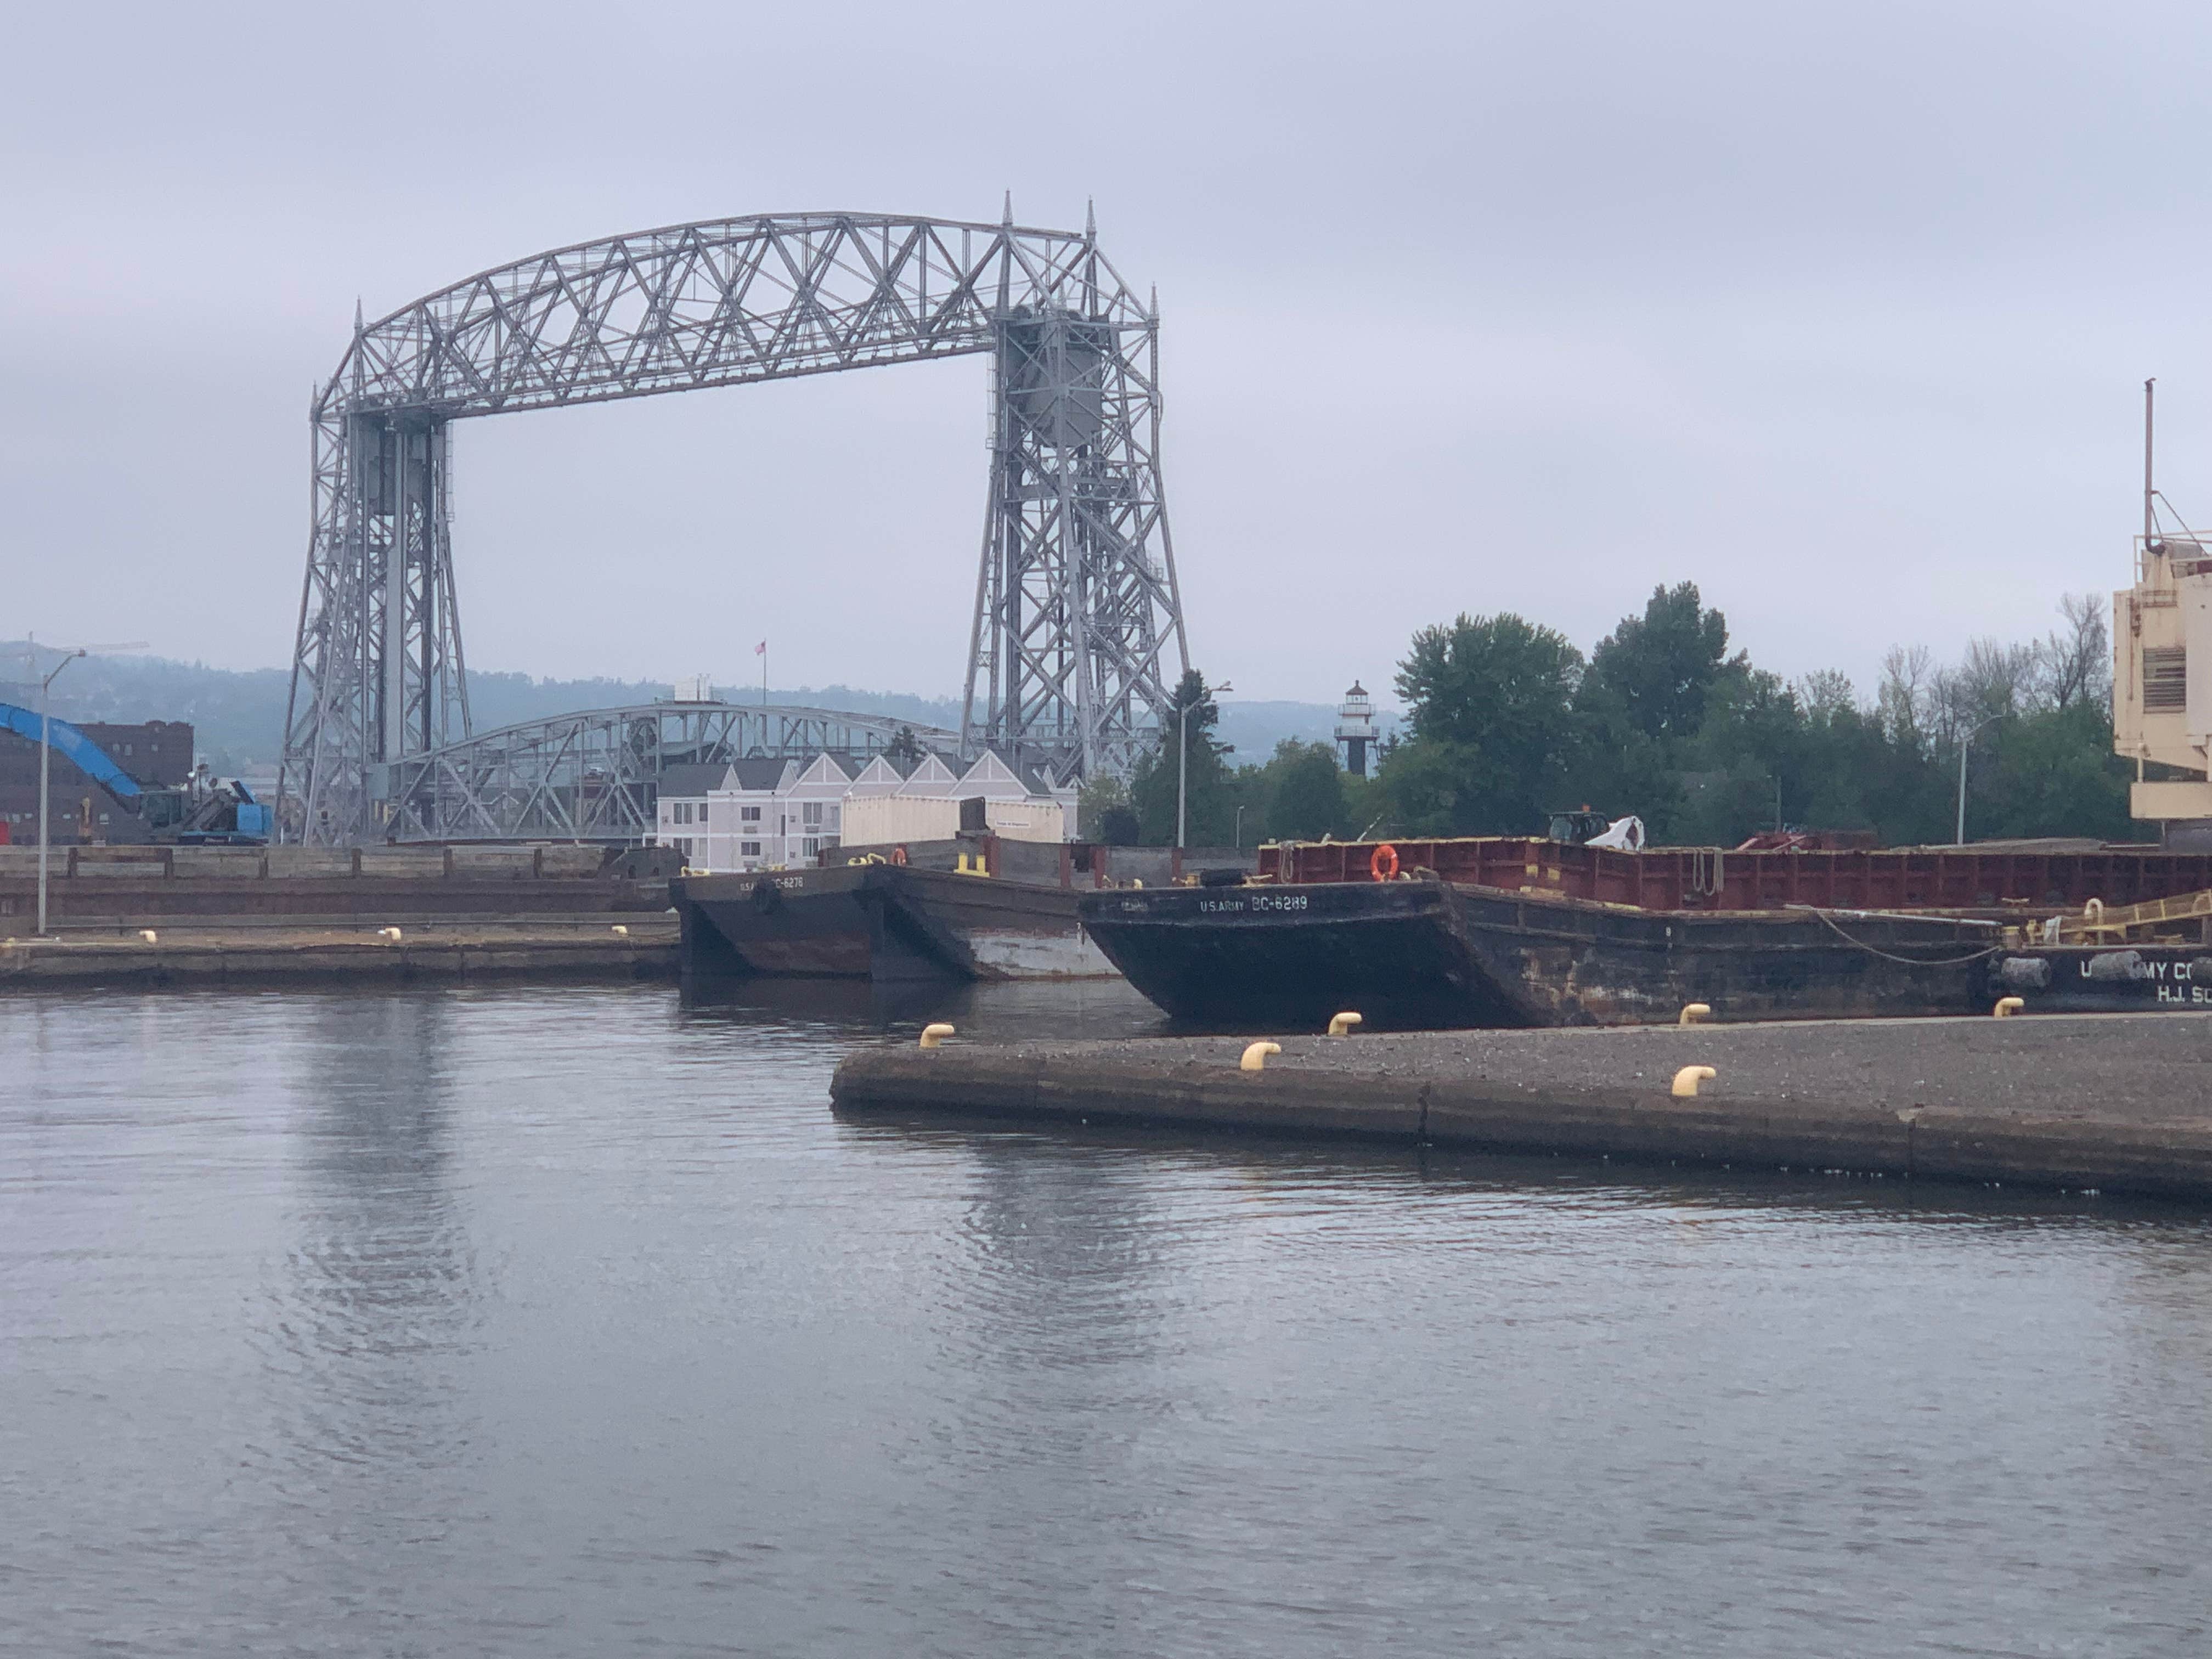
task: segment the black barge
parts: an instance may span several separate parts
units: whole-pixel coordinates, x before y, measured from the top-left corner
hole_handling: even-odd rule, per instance
[[[1259,879],[1237,885],[1091,892],[1079,904],[1091,938],[1139,990],[1177,1019],[1218,1028],[1322,1026],[1336,1012],[1355,1011],[1375,1029],[1672,1024],[1693,1003],[1723,1020],[1990,1013],[2002,998],[2019,998],[2019,1012],[2212,1006],[2212,949],[2200,921],[2155,943],[2074,939],[2045,924],[2094,900],[2117,907],[2212,888],[2212,858],[2149,853],[1616,851],[1514,837],[1412,842],[1300,844],[1261,849]]]

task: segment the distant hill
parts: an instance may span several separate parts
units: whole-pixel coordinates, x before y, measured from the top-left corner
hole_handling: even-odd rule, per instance
[[[57,717],[76,720],[184,720],[194,724],[199,757],[219,774],[273,774],[279,757],[290,676],[288,669],[225,670],[154,657],[92,657],[72,664],[54,682],[52,709]],[[472,672],[469,677],[471,714],[477,732],[588,708],[647,702],[672,694],[669,682],[538,678],[524,673]],[[1281,738],[1329,741],[1335,718],[1334,705],[1290,702],[1224,702],[1218,735],[1235,747],[1237,762],[1264,762]],[[911,720],[918,724],[957,729],[962,712],[960,700],[835,685],[769,690],[769,700]],[[0,641],[0,700],[35,706],[36,685],[27,684],[25,646]],[[720,688],[732,701],[754,701],[760,691]]]

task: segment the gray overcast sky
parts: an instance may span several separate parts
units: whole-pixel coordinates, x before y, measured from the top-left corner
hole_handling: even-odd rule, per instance
[[[17,7],[0,73],[0,634],[149,640],[161,653],[236,667],[289,663],[306,545],[307,397],[343,353],[357,295],[372,314],[538,248],[695,217],[831,207],[993,219],[1006,188],[1024,223],[1077,227],[1095,197],[1103,246],[1128,280],[1162,296],[1168,480],[1195,659],[1246,696],[1328,699],[1354,676],[1384,684],[1413,628],[1462,611],[1519,610],[1588,645],[1659,581],[1695,578],[1759,662],[1790,674],[1838,665],[1868,691],[1886,646],[2041,632],[2060,592],[2124,585],[2137,508],[2140,380],[2161,376],[2162,484],[2183,512],[2212,521],[2212,359],[2205,293],[2212,15],[2201,7],[1890,4],[1474,5],[591,7]],[[776,679],[945,693],[961,682],[985,477],[984,364],[971,359],[465,423],[457,438],[457,559],[471,663],[545,674],[749,674],[764,634]]]

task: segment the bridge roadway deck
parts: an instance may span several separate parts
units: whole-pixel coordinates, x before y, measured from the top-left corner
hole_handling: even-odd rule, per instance
[[[884,1045],[857,1052],[839,1066],[832,1092],[840,1111],[1015,1117],[1043,1121],[1127,1121],[1291,1136],[1345,1136],[1479,1148],[2131,1192],[2212,1201],[2212,1012],[1810,1023],[1289,1037],[1260,1073],[1237,1069],[1248,1037],[1168,1037],[1065,1043]],[[1677,1071],[1695,1064],[1716,1070],[1693,1100],[1669,1094]]]

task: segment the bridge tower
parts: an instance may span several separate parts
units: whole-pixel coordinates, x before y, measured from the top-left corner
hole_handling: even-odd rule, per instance
[[[981,561],[963,728],[969,742],[1012,750],[1062,781],[1131,769],[1156,735],[1170,696],[1160,659],[1170,635],[1182,664],[1188,659],[1158,466],[1158,311],[1156,296],[1137,316],[1115,316],[1097,251],[1094,218],[1087,221],[1077,283],[1043,305],[1015,301],[1010,262],[1002,264],[994,310],[990,502]]]

